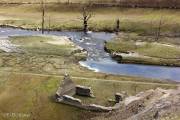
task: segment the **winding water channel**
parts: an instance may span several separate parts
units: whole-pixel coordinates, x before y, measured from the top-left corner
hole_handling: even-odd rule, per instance
[[[148,78],[152,78],[163,79],[180,81],[180,67],[173,67],[153,66],[145,65],[125,64],[120,64],[113,60],[111,58],[104,50],[104,43],[105,39],[107,41],[112,39],[115,35],[111,33],[98,32],[94,32],[87,35],[85,35],[81,32],[64,32],[54,31],[46,34],[49,34],[53,35],[62,36],[60,35],[71,37],[72,41],[88,51],[88,57],[86,61],[82,61],[78,62],[83,66],[95,71],[95,72],[99,72],[111,74],[120,75],[139,76]],[[34,35],[38,35],[41,33],[37,31],[32,31],[19,29],[7,28],[0,28],[0,37],[2,38],[6,38],[9,36],[17,36]]]

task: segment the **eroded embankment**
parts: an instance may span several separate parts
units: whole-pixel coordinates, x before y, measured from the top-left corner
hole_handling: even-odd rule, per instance
[[[111,57],[115,60],[120,63],[126,63],[143,64],[152,65],[171,66],[180,66],[180,55],[179,38],[168,38],[164,37],[159,39],[159,41],[154,41],[153,36],[152,37],[146,36],[140,36],[136,35],[132,36],[131,35],[130,33],[130,38],[127,38],[123,36],[122,37],[120,36],[114,40],[105,43],[105,47],[104,48],[106,52],[110,53]]]

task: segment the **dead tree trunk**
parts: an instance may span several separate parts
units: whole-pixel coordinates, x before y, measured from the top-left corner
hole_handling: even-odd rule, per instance
[[[83,7],[82,13],[83,27],[83,31],[86,35],[88,31],[88,22],[92,16],[92,14],[88,8],[87,7]]]
[[[88,31],[88,23],[87,16],[84,16],[83,19],[84,23],[82,24],[84,25],[83,29],[84,33],[87,33]]]
[[[50,33],[51,27],[51,20],[49,15],[48,24],[49,25],[48,28],[49,26],[48,33]]]
[[[116,28],[115,29],[116,33],[119,33],[120,29],[120,20],[118,18],[116,21]]]
[[[162,25],[162,16],[161,16],[158,26],[156,33],[155,41],[158,41],[160,37],[161,33]]]
[[[45,16],[45,8],[44,1],[42,0],[41,4],[42,10],[42,22],[41,31],[43,35],[44,33],[44,28]]]

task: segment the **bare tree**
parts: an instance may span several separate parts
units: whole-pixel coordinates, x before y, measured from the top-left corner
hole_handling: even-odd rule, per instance
[[[161,35],[161,31],[163,23],[163,18],[162,15],[159,21],[159,22],[156,33],[155,34],[155,41],[158,41]]]
[[[48,29],[49,27],[48,32],[49,33],[50,33],[51,27],[51,20],[49,15],[48,24]]]
[[[41,3],[42,16],[42,20],[41,25],[42,25],[41,28],[42,34],[44,34],[44,29],[45,17],[45,9],[44,0],[42,0]]]
[[[88,6],[84,6],[82,9],[82,16],[81,20],[83,20],[83,30],[86,35],[88,31],[88,22],[92,17],[92,11],[90,9],[91,5],[86,5]]]
[[[120,20],[118,18],[116,21],[116,26],[115,30],[117,34],[119,33],[120,29]]]
[[[150,27],[149,34],[153,36],[154,32],[153,19],[151,19],[150,23]]]

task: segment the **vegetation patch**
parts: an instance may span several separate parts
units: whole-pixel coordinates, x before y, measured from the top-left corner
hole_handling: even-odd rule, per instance
[[[146,35],[147,39],[144,39],[143,36],[132,35],[128,38],[123,38],[123,36],[112,41],[107,42],[105,48],[105,50],[111,53],[114,57],[119,55],[122,56],[122,59],[119,59],[119,62],[123,61],[124,62],[140,63],[145,64],[166,65],[170,65],[179,66],[180,64],[180,48],[177,44],[179,43],[172,39],[175,39],[173,38],[168,38],[173,40],[170,42],[169,43],[166,39],[162,38],[158,41],[154,41],[154,40],[152,36],[147,36]]]
[[[20,45],[21,47],[21,49],[25,50],[25,52],[36,54],[49,55],[66,56],[70,56],[72,51],[76,48],[71,45],[72,44],[66,45],[66,43],[60,45],[56,44],[49,44],[48,41],[58,41],[56,40],[55,40],[51,37],[39,36],[21,36],[19,37],[11,37],[10,40],[11,40],[13,44]],[[60,39],[59,42],[61,42]]]
[[[167,9],[150,9],[138,8],[134,9],[130,8],[108,7],[108,8],[99,7],[95,7],[91,9],[93,15],[89,22],[89,29],[93,31],[104,31],[113,32],[115,28],[115,23],[118,18],[120,19],[120,30],[127,32],[135,32],[141,34],[153,34],[158,30],[158,26],[161,20],[162,21],[161,30],[162,33],[167,33],[173,35],[179,35],[180,17],[180,12],[175,10]],[[8,4],[4,5],[0,5],[0,12],[1,10],[0,19],[0,25],[7,25],[14,26],[22,28],[31,29],[37,29],[41,28],[41,18],[42,20],[41,11],[41,5],[37,4],[26,4],[16,5],[18,4],[11,5]],[[45,13],[45,29],[56,30],[82,30],[83,26],[83,22],[80,18],[82,17],[82,6],[80,5],[77,6],[60,4],[48,4],[44,7],[46,8]]]

